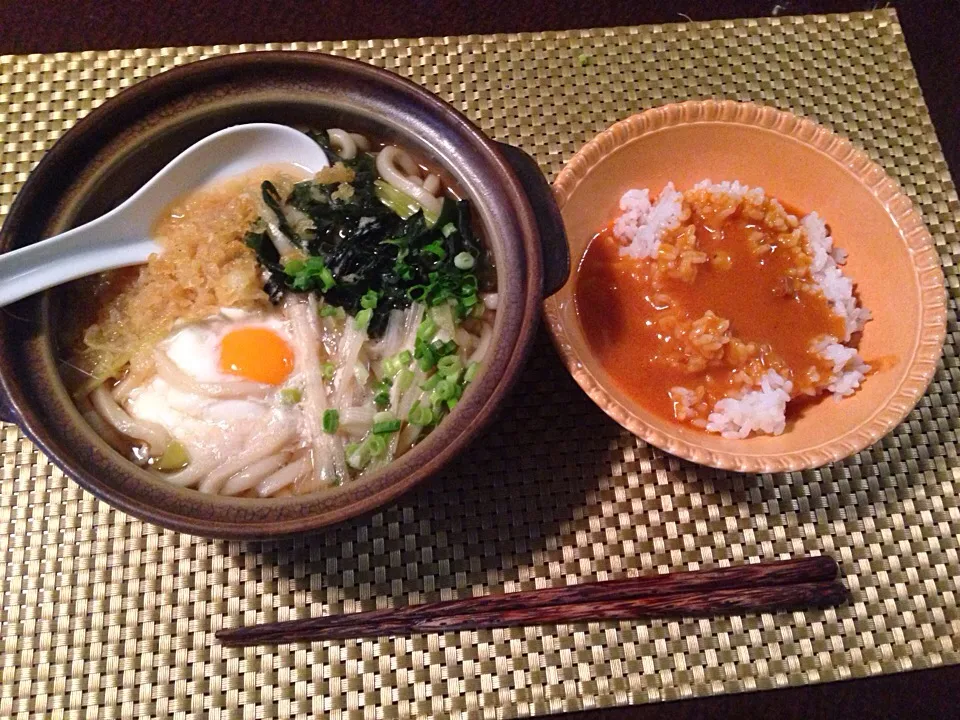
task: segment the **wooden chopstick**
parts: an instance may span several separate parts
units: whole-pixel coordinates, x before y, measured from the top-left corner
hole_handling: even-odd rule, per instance
[[[217,636],[225,645],[234,646],[410,634],[524,625],[626,619],[659,615],[707,615],[839,604],[848,597],[845,587],[837,580],[838,566],[832,558],[821,556],[713,569],[655,575],[442,602],[273,623],[218,631]]]
[[[725,614],[833,606],[846,601],[848,592],[839,580],[778,586],[767,586],[642,596],[623,600],[555,605],[421,618],[410,616],[322,628],[294,629],[282,626],[286,623],[273,623],[217,633],[224,645],[237,646],[359,638],[370,638],[530,625],[545,625],[610,620],[628,620],[646,617],[675,617],[712,616]]]

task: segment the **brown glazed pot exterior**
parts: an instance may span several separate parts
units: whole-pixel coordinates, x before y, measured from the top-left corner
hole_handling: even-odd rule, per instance
[[[328,491],[298,498],[259,500],[215,497],[170,486],[129,462],[100,439],[81,418],[60,380],[56,365],[55,326],[71,317],[56,291],[28,299],[0,312],[0,416],[17,423],[79,484],[121,510],[166,527],[203,536],[244,539],[265,538],[318,528],[356,515],[387,502],[435,472],[461,450],[493,414],[516,377],[532,345],[542,297],[565,283],[569,265],[562,223],[547,184],[531,159],[519,150],[492,142],[456,110],[413,83],[366,64],[314,53],[264,52],[219,57],[174,69],[131,87],[78,122],[44,157],[21,190],[0,233],[0,251],[30,244],[101,215],[124,200],[179,152],[218,129],[245,122],[276,122],[303,128],[343,127],[413,148],[452,176],[474,202],[475,212],[495,258],[500,301],[492,357],[454,412],[422,443],[377,474]]]

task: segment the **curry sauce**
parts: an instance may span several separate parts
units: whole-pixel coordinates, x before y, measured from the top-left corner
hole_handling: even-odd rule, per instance
[[[580,264],[575,292],[577,312],[591,351],[621,390],[652,412],[704,428],[709,410],[720,398],[729,397],[756,382],[771,368],[793,382],[792,397],[818,394],[831,374],[831,366],[815,348],[822,338],[844,338],[844,320],[834,312],[810,276],[810,255],[796,217],[779,205],[717,204],[716,195],[687,193],[683,223],[664,234],[656,258],[637,258],[620,253],[623,246],[610,225],[592,239]],[[696,394],[696,412],[678,407],[676,388]]]

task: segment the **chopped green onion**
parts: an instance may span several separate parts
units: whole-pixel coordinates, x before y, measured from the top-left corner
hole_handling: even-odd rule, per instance
[[[433,368],[437,358],[428,345],[424,345],[421,349],[418,350],[417,359],[417,364],[420,370],[426,372]]]
[[[448,237],[457,231],[457,226],[451,222],[446,224],[441,228],[441,232],[445,238]]]
[[[356,470],[362,470],[369,460],[366,455],[361,453],[359,448],[352,453],[346,456],[346,463],[352,468]]]
[[[394,264],[394,270],[397,274],[399,278],[405,281],[412,281],[414,276],[414,268],[405,260],[410,251],[406,248],[400,248]]]
[[[427,226],[431,228],[436,224],[439,218],[439,213],[436,213],[426,208],[422,209],[424,219]]]
[[[422,371],[427,372],[435,366],[438,359],[456,352],[458,348],[457,344],[451,340],[445,342],[440,340],[429,343],[420,337],[416,340],[414,357],[416,358],[418,366]],[[428,317],[421,325],[422,329],[429,321],[431,330],[437,325]]]
[[[299,403],[302,398],[302,391],[298,388],[284,388],[279,393],[282,404],[287,405],[293,405]]]
[[[326,266],[322,257],[310,256],[304,259],[293,259],[286,262],[283,267],[285,274],[292,280],[292,286],[295,290],[306,291],[319,289],[325,291],[330,290],[336,283],[330,270]]]
[[[339,412],[335,409],[328,409],[323,413],[322,422],[322,426],[325,433],[330,434],[336,433],[339,427]]]
[[[391,434],[399,431],[401,426],[401,422],[398,418],[393,420],[377,423],[372,426],[372,432],[377,435],[384,434]]]
[[[578,62],[581,67],[585,67],[592,64],[592,57],[585,53],[581,53],[578,57]]]
[[[291,259],[284,264],[284,270],[286,274],[293,276],[303,271],[306,267],[305,261],[301,259]]]
[[[429,314],[439,327],[446,335],[451,336],[455,334],[456,330],[453,312],[453,307],[451,302],[444,302],[443,304],[430,308]]]
[[[400,365],[396,357],[390,357],[383,360],[382,367],[383,374],[387,377],[393,377],[400,371]]]
[[[429,253],[441,260],[445,259],[447,253],[441,241],[438,239],[422,248],[422,252]]]
[[[320,272],[319,276],[323,285],[324,292],[334,287],[336,283],[331,271],[325,266]]]
[[[457,254],[454,258],[454,264],[456,268],[466,271],[472,269],[475,264],[475,260],[472,254],[465,251]]]
[[[386,451],[386,441],[378,434],[371,434],[363,443],[372,457],[379,457]]]
[[[442,378],[439,374],[434,374],[425,381],[421,386],[422,389],[428,391],[432,390],[438,385]]]
[[[417,332],[417,338],[426,341],[431,340],[436,333],[438,329],[436,322],[431,317],[426,316],[419,326]]]
[[[374,403],[379,408],[385,408],[389,406],[390,402],[390,389],[392,385],[392,381],[388,378],[385,379],[375,384],[373,388],[376,394],[374,396]]]
[[[365,443],[356,444],[355,442],[347,445],[345,449],[346,461],[351,468],[359,470],[364,468],[370,462],[370,452]]]
[[[323,379],[326,381],[333,379],[336,371],[336,367],[334,363],[330,362],[326,362],[321,364],[321,371]]]
[[[439,359],[437,363],[437,373],[444,377],[448,377],[457,375],[463,367],[461,362],[458,356],[454,354],[445,356]]]
[[[372,429],[372,433],[377,434],[389,434],[399,431],[402,422],[391,413],[387,412],[379,412],[374,415]]]
[[[467,368],[464,377],[464,381],[468,383],[473,381],[478,373],[481,365],[477,362],[472,362]]]
[[[450,399],[446,401],[447,406],[451,412],[455,408],[458,403],[458,399],[456,398],[450,398]]]
[[[430,425],[433,421],[433,414],[430,408],[422,405],[417,400],[411,408],[408,415],[408,420],[410,424],[423,427]]]
[[[190,458],[188,450],[182,443],[177,440],[171,440],[166,447],[158,459],[153,463],[153,467],[158,470],[165,472],[171,472],[179,470],[187,466],[190,462]]]
[[[375,193],[378,199],[387,207],[403,219],[406,220],[415,214],[421,208],[416,200],[382,180],[375,180],[374,185]]]
[[[436,403],[443,402],[454,397],[456,393],[456,385],[452,382],[448,380],[442,380],[437,383],[431,393],[431,400]]]
[[[319,313],[321,317],[334,317],[340,319],[346,318],[346,313],[343,307],[327,304],[321,308]]]
[[[458,345],[453,340],[449,340],[445,342],[436,339],[430,346],[433,351],[438,358],[455,353],[458,349]]]
[[[405,366],[409,365],[413,358],[410,352],[405,350],[383,361],[383,372],[388,377],[392,377],[398,374]]]
[[[403,219],[408,219],[419,211],[423,211],[423,216],[427,226],[432,227],[437,223],[440,214],[421,207],[419,203],[413,198],[380,179],[374,182],[375,195],[383,204]]]
[[[358,312],[355,317],[355,328],[358,330],[365,330],[367,329],[372,318],[372,309],[368,308],[364,308]]]
[[[361,298],[360,303],[362,308],[371,310],[376,308],[379,300],[379,294],[370,288]]]
[[[412,384],[415,375],[408,369],[403,369],[395,376],[394,381],[395,385],[399,390],[401,392],[405,392]]]

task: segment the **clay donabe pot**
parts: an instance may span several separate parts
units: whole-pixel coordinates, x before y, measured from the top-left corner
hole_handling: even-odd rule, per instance
[[[475,219],[496,261],[499,302],[493,346],[485,368],[455,409],[422,443],[377,473],[333,489],[302,497],[260,500],[211,496],[171,486],[130,462],[104,442],[80,416],[57,372],[57,324],[71,322],[71,311],[57,291],[25,300],[0,312],[0,416],[19,425],[71,478],[100,498],[123,511],[165,527],[209,537],[250,539],[280,536],[335,523],[388,502],[438,470],[466,446],[492,416],[517,377],[533,343],[542,299],[564,284],[570,265],[563,226],[549,187],[533,160],[516,148],[494,142],[456,110],[426,90],[387,71],[357,62],[315,53],[263,52],[227,56],[198,62],[157,75],[122,92],[77,123],[42,159],[16,198],[0,234],[0,251],[25,246],[97,217],[122,202],[180,152],[211,133],[239,123],[272,122],[303,128],[343,127],[408,147],[451,176],[474,204]]]

